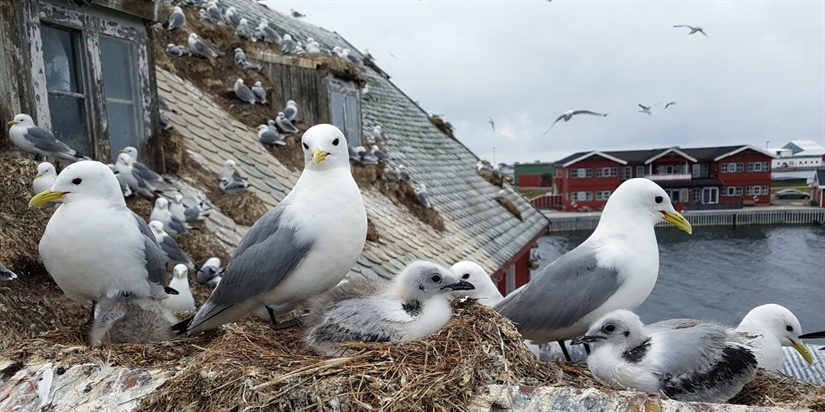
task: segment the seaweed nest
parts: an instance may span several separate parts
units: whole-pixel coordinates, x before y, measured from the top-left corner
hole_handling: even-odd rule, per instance
[[[477,172],[480,176],[492,184],[499,187],[503,187],[505,179],[503,176],[503,174],[498,177],[494,176],[493,172],[489,170],[482,170]]]
[[[511,214],[515,217],[520,221],[524,221],[519,211],[515,205],[512,201],[506,198],[498,198],[498,197],[494,199],[502,206]]]
[[[427,208],[420,203],[414,188],[410,182],[395,182],[385,181],[381,184],[377,185],[381,193],[391,200],[395,205],[403,205],[414,216],[424,223],[439,231],[445,231],[445,226],[444,221],[440,214],[435,208]]]
[[[446,122],[441,116],[433,115],[428,118],[431,123],[443,133],[452,139],[456,139],[453,126],[448,122]]]

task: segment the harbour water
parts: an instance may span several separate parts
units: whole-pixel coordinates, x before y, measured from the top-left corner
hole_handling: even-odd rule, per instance
[[[741,227],[696,227],[692,235],[670,228],[657,229],[660,257],[659,279],[649,298],[636,311],[645,323],[674,318],[694,318],[711,319],[735,326],[749,310],[756,306],[767,303],[777,303],[789,308],[799,319],[804,331],[825,330],[825,226],[745,226]],[[542,260],[542,268],[586,239],[592,231],[557,232],[543,237],[537,242]],[[823,344],[825,340],[809,342]]]

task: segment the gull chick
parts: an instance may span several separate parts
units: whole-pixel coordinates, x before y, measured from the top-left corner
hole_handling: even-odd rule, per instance
[[[178,321],[168,308],[163,307],[159,301],[149,298],[123,297],[105,298],[101,300],[96,311],[90,338],[92,346],[101,341],[116,343],[145,343],[169,340],[174,337],[174,333],[170,327]]]

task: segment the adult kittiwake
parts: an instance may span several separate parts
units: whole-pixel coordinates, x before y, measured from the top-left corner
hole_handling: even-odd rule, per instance
[[[593,343],[596,347],[587,359],[588,367],[595,378],[603,384],[616,389],[642,391],[653,394],[660,394],[675,400],[697,402],[724,402],[735,396],[744,385],[756,377],[757,363],[752,344],[755,337],[712,322],[686,319],[644,326],[637,315],[627,310],[615,310],[596,320],[584,336],[575,339],[572,343]]]
[[[163,223],[157,220],[153,220],[148,224],[158,244],[161,248],[162,255],[164,263],[167,268],[171,264],[176,265],[181,264],[194,269],[196,266],[190,257],[182,250],[177,242],[169,234],[165,232]]]
[[[320,354],[330,355],[341,351],[340,344],[347,342],[387,342],[417,339],[427,336],[441,329],[452,317],[451,301],[453,292],[474,289],[473,284],[460,279],[451,271],[436,263],[424,261],[415,261],[405,268],[382,293],[364,297],[358,297],[339,301],[321,318],[320,322],[306,330],[304,339],[307,345]]]
[[[195,301],[189,285],[187,265],[181,264],[177,264],[173,270],[173,277],[169,284],[169,286],[179,292],[179,294],[170,296],[160,303],[168,309],[176,311],[196,311]]]
[[[169,204],[169,209],[174,217],[181,221],[188,222],[198,221],[201,215],[208,216],[210,212],[210,208],[203,208],[203,204],[193,207],[186,207],[183,202],[184,198],[182,194],[176,194]]]
[[[265,42],[276,43],[280,44],[283,41],[280,35],[268,25],[267,19],[261,19],[255,31],[255,35],[261,40]]]
[[[6,266],[1,263],[0,264],[0,281],[8,281],[12,280],[17,279],[17,275],[6,267]]]
[[[189,49],[193,54],[209,58],[218,58],[218,53],[213,50],[206,45],[203,41],[201,41],[196,33],[190,33],[188,37],[187,44]]]
[[[219,258],[215,257],[210,257],[201,267],[197,272],[196,279],[199,284],[207,284],[214,286],[218,284],[222,278],[223,270],[221,267],[221,262]]]
[[[256,81],[251,89],[251,90],[257,101],[263,104],[267,104],[267,98],[266,100],[267,92],[263,87],[261,81]]]
[[[770,370],[781,371],[784,361],[783,346],[792,347],[803,357],[808,364],[812,364],[813,360],[812,355],[805,345],[801,342],[802,328],[796,316],[789,309],[777,304],[767,304],[756,307],[747,313],[735,330],[759,336],[755,344],[755,352],[759,367]]]
[[[278,128],[282,131],[286,133],[292,134],[296,134],[300,133],[299,129],[292,124],[290,120],[286,118],[285,114],[283,112],[279,112],[276,117],[275,122]]]
[[[236,169],[236,165],[235,161],[231,159],[227,159],[224,163],[223,166],[219,172],[219,177],[223,178],[224,177],[232,181],[242,181],[243,179],[239,173]]]
[[[604,114],[591,111],[587,110],[568,110],[558,117],[551,125],[543,134],[547,134],[553,127],[558,121],[563,120],[566,122],[570,120],[573,116],[581,114],[595,115],[596,116],[606,117],[609,114]]]
[[[286,144],[285,137],[276,131],[271,129],[268,125],[261,124],[263,125],[259,125],[258,135],[260,143],[267,145],[276,145],[283,146]]]
[[[566,358],[570,359],[561,341],[583,335],[591,323],[606,313],[618,309],[634,310],[648,297],[656,282],[659,270],[659,256],[654,227],[658,222],[666,221],[691,234],[691,225],[682,215],[675,211],[667,194],[658,184],[646,178],[634,178],[623,182],[611,195],[602,213],[597,227],[586,241],[547,266],[517,293],[508,295],[494,309],[513,321],[523,336],[537,344],[558,341],[562,346]]]
[[[233,87],[236,97],[241,100],[249,103],[254,105],[257,100],[255,96],[248,86],[245,85],[243,79],[238,78],[235,82]]]
[[[266,306],[274,325],[278,316],[290,312],[303,300],[333,287],[348,273],[361,253],[366,239],[367,223],[366,213],[361,193],[351,174],[347,153],[347,141],[342,132],[330,124],[319,124],[304,132],[301,145],[305,162],[304,169],[292,190],[276,207],[265,214],[251,227],[239,244],[224,272],[222,280],[194,317],[176,326],[180,333],[206,330],[240,319],[261,306]]]
[[[169,209],[169,200],[163,197],[158,197],[150,214],[149,221],[157,221],[161,222],[165,231],[172,236],[176,236],[187,233],[190,229],[186,222],[175,217]]]
[[[139,155],[138,151],[135,147],[131,146],[127,146],[119,151],[119,153],[127,153],[131,159],[131,163],[133,167],[140,175],[143,179],[149,182],[158,182],[163,180],[161,175],[153,171],[143,163],[139,161]]]
[[[420,183],[415,187],[415,192],[418,198],[420,204],[429,209],[432,208],[426,186],[424,183]]]
[[[37,168],[37,173],[32,183],[34,193],[39,193],[51,188],[57,176],[57,173],[53,164],[46,162],[41,162]]]
[[[63,203],[54,213],[48,223],[39,245],[40,257],[46,269],[64,293],[78,304],[94,303],[105,297],[129,296],[162,299],[167,297],[165,290],[166,273],[163,266],[160,248],[148,226],[142,218],[127,208],[117,180],[111,170],[103,163],[92,161],[81,161],[66,167],[58,176],[52,188],[35,195],[29,202],[30,207],[57,200]]]
[[[460,261],[450,268],[460,279],[471,283],[476,287],[472,290],[460,291],[453,293],[457,296],[466,296],[475,298],[482,304],[492,307],[504,298],[487,273],[480,265],[475,262],[469,261]]]
[[[702,27],[697,26],[683,25],[675,25],[672,27],[677,28],[685,27],[690,29],[690,31],[687,35],[692,35],[698,32],[702,34],[706,37],[707,37],[707,35],[704,31]]]
[[[298,116],[298,108],[297,104],[294,100],[290,100],[286,102],[286,107],[282,111],[284,114],[285,118],[291,122],[296,120]]]
[[[73,161],[78,160],[89,160],[89,157],[81,154],[56,138],[51,131],[35,126],[31,117],[27,114],[16,114],[13,120],[8,122],[9,127],[9,139],[20,149],[27,152],[44,156],[51,156]]]
[[[175,6],[173,10],[168,19],[167,29],[169,30],[182,29],[186,23],[186,17],[182,10],[180,6]]]
[[[134,164],[130,155],[126,153],[119,153],[116,162],[114,166],[116,171],[123,177],[129,188],[133,192],[152,198],[157,191],[150,183],[143,178],[141,174],[134,166]]]

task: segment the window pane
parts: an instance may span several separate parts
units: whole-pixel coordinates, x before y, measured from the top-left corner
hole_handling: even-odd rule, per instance
[[[117,103],[107,99],[107,113],[110,143],[114,160],[119,150],[127,146],[132,146],[139,147],[139,140],[136,133],[137,130],[134,105],[130,103]]]
[[[347,95],[345,98],[346,134],[349,145],[361,146],[361,141],[358,131],[358,105],[356,97],[352,95]]]
[[[49,109],[51,116],[52,130],[56,138],[64,142],[74,149],[88,156],[93,156],[94,153],[88,131],[85,103],[83,98],[74,97],[49,94],[48,98],[49,102]]]
[[[140,147],[142,133],[138,123],[138,109],[140,100],[137,95],[135,85],[136,78],[134,74],[134,44],[125,41],[105,36],[100,36],[101,61],[106,99],[107,115],[110,142],[113,158],[117,155],[119,150],[127,146]]]
[[[79,33],[50,26],[41,25],[41,35],[43,46],[43,56],[47,87],[48,91],[56,91],[77,93],[84,94],[84,89],[81,76],[82,70],[80,55]]]
[[[344,109],[343,107],[344,103],[342,94],[337,92],[331,91],[330,94],[330,108],[331,112],[332,124],[342,131],[346,130],[345,129],[344,118]]]

